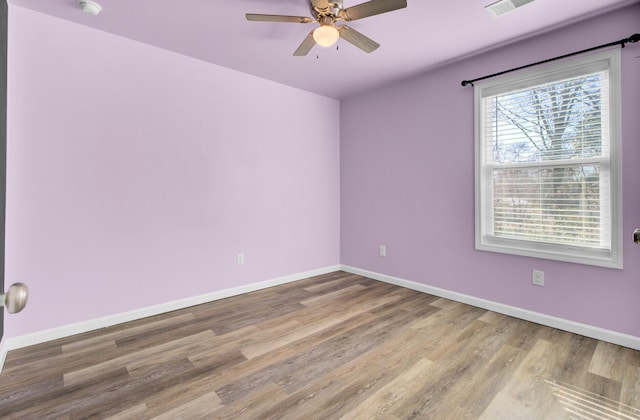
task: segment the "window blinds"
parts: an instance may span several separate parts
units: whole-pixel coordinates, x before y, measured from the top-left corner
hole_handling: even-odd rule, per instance
[[[609,250],[611,241],[610,210],[608,204],[610,200],[609,163],[610,142],[608,125],[609,117],[609,85],[608,70],[601,70],[598,64],[586,69],[570,69],[562,74],[544,75],[533,83],[529,79],[527,86],[503,85],[498,92],[486,92],[482,99],[482,114],[485,140],[483,154],[486,188],[491,199],[486,201],[487,233],[494,237]]]

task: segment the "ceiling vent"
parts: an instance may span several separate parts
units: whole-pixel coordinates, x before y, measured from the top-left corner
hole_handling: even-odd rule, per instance
[[[533,1],[535,0],[501,0],[484,7],[492,16],[497,17],[502,15]]]

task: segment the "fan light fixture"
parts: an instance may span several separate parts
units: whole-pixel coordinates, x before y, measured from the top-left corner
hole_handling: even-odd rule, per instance
[[[336,44],[338,40],[342,39],[366,53],[370,53],[376,50],[381,45],[347,25],[335,25],[340,21],[349,22],[389,12],[407,7],[407,0],[369,0],[357,5],[345,8],[343,6],[343,0],[306,0],[309,4],[312,17],[247,13],[245,16],[248,21],[299,23],[305,24],[310,23],[321,25],[310,31],[292,55],[297,56],[306,56],[315,45],[329,47]],[[502,1],[534,1],[532,0],[498,0]]]
[[[322,25],[313,31],[313,38],[316,43],[321,46],[325,47],[329,47],[335,44],[338,40],[340,36],[338,29],[333,26],[326,24]]]

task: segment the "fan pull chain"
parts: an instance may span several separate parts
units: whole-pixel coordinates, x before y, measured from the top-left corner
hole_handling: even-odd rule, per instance
[[[316,59],[320,59],[320,48],[316,43]],[[339,51],[339,45],[337,42],[336,47],[336,51]]]

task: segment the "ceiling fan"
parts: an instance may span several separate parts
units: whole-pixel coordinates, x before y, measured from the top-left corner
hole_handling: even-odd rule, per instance
[[[407,7],[407,0],[373,0],[343,9],[343,0],[310,0],[310,8],[312,17],[277,15],[258,14],[246,13],[246,19],[250,21],[300,23],[317,22],[320,26],[310,32],[295,52],[294,56],[306,56],[315,44],[328,47],[333,45],[341,38],[369,54],[381,45],[346,25],[336,25],[336,21],[352,21]]]

